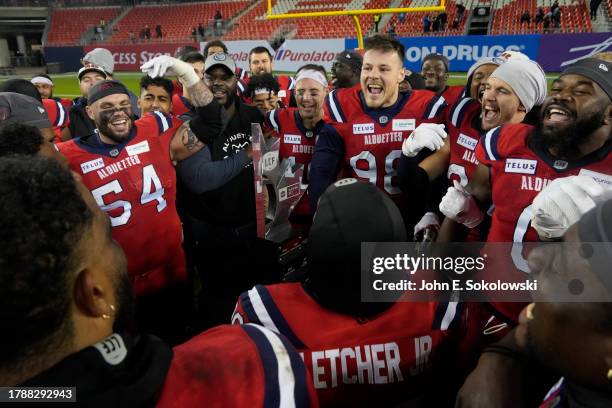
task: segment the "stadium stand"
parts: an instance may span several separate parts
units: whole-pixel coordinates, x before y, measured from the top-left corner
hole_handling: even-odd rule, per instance
[[[129,32],[132,31],[137,35],[147,23],[153,32],[150,42],[161,41],[184,41],[191,38],[192,27],[196,27],[201,23],[206,24],[213,19],[216,10],[220,11],[224,18],[229,19],[248,6],[252,1],[231,1],[160,6],[138,6],[133,8],[117,23],[119,29],[107,43],[124,43],[129,41]],[[162,25],[163,39],[155,39],[154,27],[158,24]]]
[[[314,18],[302,18],[291,20],[287,19],[281,20],[264,20],[267,10],[266,1],[261,1],[258,5],[235,22],[233,28],[224,38],[228,40],[234,40],[256,38],[270,38],[276,30],[286,27],[295,33],[293,38],[304,39],[329,38],[339,38],[355,36],[355,29],[352,19],[345,16]],[[365,9],[386,8],[390,6],[391,0],[335,0],[331,1],[319,0],[298,1],[298,3],[290,9],[284,4],[279,5],[277,13],[295,13],[309,11],[330,11],[341,10],[349,7],[353,9]],[[362,29],[365,33],[370,31],[374,23],[372,15],[358,16]]]
[[[96,25],[102,19],[110,21],[117,17],[120,11],[120,7],[89,7],[85,8],[72,8],[54,9],[51,18],[51,24],[48,35],[47,41],[47,45],[73,45],[78,44],[81,37],[87,29]]]
[[[538,7],[543,7],[546,14],[549,10],[554,1],[550,0],[494,0],[494,16],[490,34],[511,34],[540,33],[545,32],[542,24],[535,25],[533,17],[536,14]],[[561,14],[561,23],[559,28],[555,29],[551,27],[548,32],[565,32],[569,33],[584,32],[592,32],[592,26],[586,1],[582,0],[560,0],[559,3]],[[528,11],[532,17],[532,22],[528,25],[520,25],[520,16],[524,11]],[[608,0],[608,7],[610,4],[610,0]]]
[[[462,35],[469,15],[469,10],[479,4],[483,4],[483,1],[473,0],[464,1],[460,2],[467,8],[464,14],[456,29],[450,27],[457,14],[457,2],[450,0],[446,2],[447,23],[443,30],[436,32],[423,33],[423,19],[426,14],[432,19],[439,13],[426,12],[410,13],[406,13],[405,19],[402,24],[399,20],[399,16],[394,14],[385,29],[385,33],[391,23],[395,28],[396,34],[400,36],[425,35],[434,36],[457,35]],[[431,7],[439,5],[439,0],[403,0],[399,7]]]

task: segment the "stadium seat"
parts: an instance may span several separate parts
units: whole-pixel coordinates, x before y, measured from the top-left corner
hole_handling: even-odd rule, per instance
[[[100,20],[104,19],[107,23],[113,20],[120,12],[120,7],[87,7],[85,8],[74,8],[54,9],[51,18],[51,24],[48,32],[47,45],[51,45],[55,46],[62,45],[78,45],[81,37],[86,30],[99,24]]]

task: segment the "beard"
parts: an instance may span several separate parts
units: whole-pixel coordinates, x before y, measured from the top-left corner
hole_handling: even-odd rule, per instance
[[[542,114],[536,126],[536,130],[532,137],[534,142],[543,146],[553,153],[557,158],[564,159],[572,159],[577,158],[580,154],[580,145],[593,133],[600,127],[604,117],[604,110],[595,112],[588,117],[579,120],[576,118],[573,123],[567,126],[558,127],[554,126],[545,126],[543,120],[546,109],[542,109]]]
[[[117,143],[121,143],[125,141],[129,136],[131,128],[131,125],[128,131],[124,134],[118,134],[110,129],[109,124],[117,112],[123,112],[127,117],[128,122],[132,122],[133,113],[131,107],[126,107],[115,110],[101,111],[98,115],[96,125],[100,133]]]

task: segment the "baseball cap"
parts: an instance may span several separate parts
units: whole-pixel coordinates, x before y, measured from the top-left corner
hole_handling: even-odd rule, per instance
[[[363,57],[359,53],[349,50],[345,50],[337,55],[336,60],[349,66],[355,71],[360,71],[363,61]]]
[[[612,99],[612,63],[608,61],[602,60],[595,58],[584,58],[569,66],[563,71],[561,75],[575,74],[584,76],[590,79],[599,85],[606,94]]]
[[[98,66],[94,65],[89,65],[81,68],[78,72],[78,80],[80,81],[83,75],[90,72],[97,72],[101,73],[104,77],[105,78],[107,78],[107,74],[105,70],[102,68]]]
[[[108,49],[102,48],[95,48],[84,56],[81,60],[81,62],[84,66],[91,65],[95,65],[101,67],[106,73],[113,74],[114,70],[114,61],[112,53]]]
[[[42,101],[40,94],[35,86],[31,82],[24,79],[17,78],[4,81],[0,86],[0,92],[5,92],[16,93],[32,97],[38,101]]]
[[[223,66],[228,69],[231,73],[235,73],[236,66],[234,61],[230,55],[226,53],[216,53],[206,58],[205,64],[204,71],[207,72],[212,68],[219,65]]]
[[[0,124],[9,123],[20,123],[34,126],[40,129],[51,128],[52,125],[43,106],[38,100],[26,95],[10,92],[0,92]]]

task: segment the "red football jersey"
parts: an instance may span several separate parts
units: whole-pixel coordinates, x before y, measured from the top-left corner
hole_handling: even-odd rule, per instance
[[[450,181],[456,180],[460,182],[463,187],[467,185],[474,171],[479,163],[475,154],[476,148],[481,137],[480,130],[473,127],[473,121],[481,115],[481,106],[479,102],[470,98],[462,98],[449,112],[446,123],[450,145],[450,157],[447,175]]]
[[[279,138],[279,163],[286,159],[296,163],[304,164],[304,172],[301,180],[302,184],[308,185],[309,181],[309,168],[313,153],[316,140],[322,128],[327,126],[323,120],[318,123],[314,129],[305,129],[302,119],[297,108],[285,108],[281,109],[276,109],[266,114],[265,124],[275,130]],[[310,207],[307,196],[304,194],[293,210],[293,215],[310,217]]]
[[[396,182],[397,164],[402,153],[402,143],[419,124],[426,122],[443,123],[443,113],[446,105],[444,98],[426,90],[419,90],[399,94],[398,101],[393,106],[382,109],[371,109],[367,107],[361,89],[354,87],[332,91],[327,98],[328,110],[334,123],[334,127],[343,147],[343,167],[347,176],[368,180],[390,195],[397,202],[401,192]],[[330,138],[322,136],[318,141],[322,147]]]
[[[436,367],[436,363],[447,356],[443,350],[458,340],[465,316],[459,303],[411,302],[397,302],[387,310],[377,316],[367,319],[360,319],[331,311],[319,305],[300,283],[287,283],[269,286],[257,286],[240,296],[232,320],[234,324],[252,322],[263,325],[271,330],[284,335],[300,352],[313,380],[321,405],[342,406],[389,406],[398,402],[417,398]]]
[[[170,141],[175,131],[182,123],[178,118],[166,116],[160,112],[153,112],[134,122],[129,138],[121,144],[107,145],[101,142],[96,133],[86,138],[77,138],[58,145],[59,149],[68,159],[71,170],[81,175],[83,184],[91,191],[101,209],[109,215],[111,221],[113,236],[123,248],[128,260],[128,267],[136,295],[154,292],[175,281],[183,281],[186,277],[186,267],[182,244],[182,227],[176,209],[176,173],[170,158]]]
[[[318,407],[317,397],[304,364],[294,347],[284,338],[263,327],[251,324],[242,326],[220,326],[209,330],[174,348],[172,361],[156,405],[158,407],[297,407],[301,408]]]
[[[506,280],[524,280],[525,273],[529,273],[525,252],[528,248],[523,248],[522,242],[539,242],[538,234],[530,225],[532,217],[532,203],[538,193],[554,179],[576,175],[590,176],[602,183],[612,186],[612,153],[609,144],[577,161],[571,162],[555,158],[542,146],[528,144],[529,135],[535,130],[532,126],[523,124],[513,124],[495,128],[486,133],[476,150],[477,160],[490,167],[490,179],[494,209],[487,242],[510,242],[514,243],[507,252],[494,245],[486,247],[489,257],[486,270]],[[492,303],[494,307],[511,320],[516,321],[524,303]]]
[[[440,94],[445,99],[448,106],[452,106],[461,98],[465,90],[465,86],[459,85],[452,86],[447,86]]]
[[[182,95],[176,94],[172,96],[172,114],[178,117],[190,111],[192,106],[188,100]]]
[[[47,115],[52,125],[53,131],[55,136],[53,141],[57,143],[61,142],[61,133],[63,129],[69,125],[69,120],[68,111],[62,102],[55,99],[42,99],[43,105],[47,113]]]

